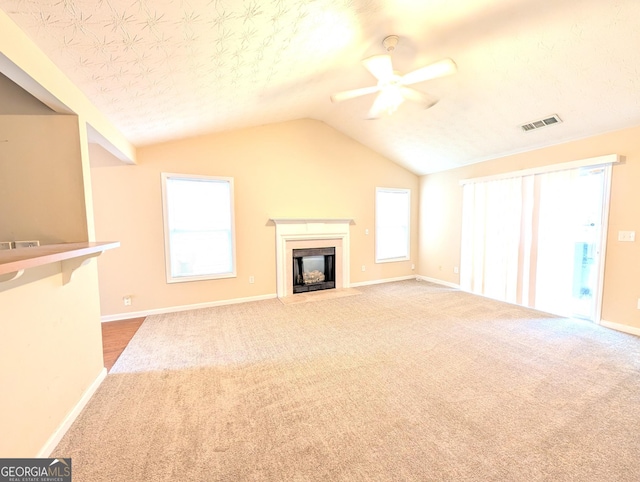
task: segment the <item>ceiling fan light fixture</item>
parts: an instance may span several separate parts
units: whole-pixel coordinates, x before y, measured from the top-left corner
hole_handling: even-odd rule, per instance
[[[405,100],[400,88],[398,85],[389,85],[381,90],[380,94],[384,108],[383,110],[389,115],[394,113]]]

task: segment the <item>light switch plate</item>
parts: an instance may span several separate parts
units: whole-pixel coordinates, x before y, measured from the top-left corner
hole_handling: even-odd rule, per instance
[[[625,242],[634,242],[635,240],[635,231],[619,231],[618,234],[618,241]]]

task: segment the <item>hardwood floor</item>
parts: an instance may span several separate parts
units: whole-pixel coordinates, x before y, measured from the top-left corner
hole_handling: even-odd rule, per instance
[[[101,323],[102,331],[103,349],[104,365],[109,372],[117,360],[139,328],[145,319],[145,317],[139,318]]]

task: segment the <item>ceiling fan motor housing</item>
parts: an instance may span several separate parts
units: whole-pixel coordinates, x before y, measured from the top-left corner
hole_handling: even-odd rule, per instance
[[[398,44],[399,38],[397,35],[391,35],[386,37],[385,37],[382,42],[383,47],[389,52],[392,52]]]

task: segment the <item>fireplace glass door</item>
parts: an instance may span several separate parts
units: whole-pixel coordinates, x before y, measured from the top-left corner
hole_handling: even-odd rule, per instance
[[[320,248],[298,249],[293,249],[293,294],[298,293],[328,289],[335,288],[335,248]]]

